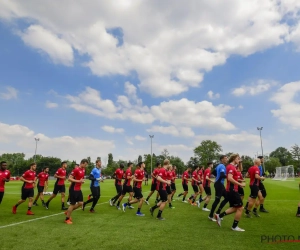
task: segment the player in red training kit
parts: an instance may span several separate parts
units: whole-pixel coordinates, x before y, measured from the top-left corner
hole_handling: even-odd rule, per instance
[[[160,163],[156,163],[156,167],[153,171],[151,175],[152,177],[152,183],[151,188],[150,192],[151,191],[145,201],[146,204],[149,205],[149,200],[152,195],[156,190],[157,185],[157,181],[156,179],[158,174],[161,167],[161,164]],[[158,202],[159,193],[157,191],[157,195],[156,200]]]
[[[230,163],[226,168],[227,180],[227,184],[226,186],[227,196],[231,207],[224,212],[220,214],[215,214],[215,219],[217,220],[217,224],[221,227],[221,220],[223,217],[232,213],[235,213],[234,221],[232,226],[232,230],[235,231],[241,231],[239,232],[245,231],[245,230],[238,227],[238,224],[242,214],[243,208],[243,203],[240,196],[238,192],[238,186],[245,187],[245,183],[242,183],[238,182],[238,174],[236,169],[236,165],[238,165],[240,161],[240,158],[238,154],[235,154],[231,155],[228,162]]]
[[[144,170],[145,166],[144,162],[139,162],[133,178],[134,184],[134,189],[133,187],[134,195],[134,199],[125,203],[122,204],[123,211],[125,212],[127,206],[131,206],[131,204],[138,203],[138,210],[136,214],[138,216],[145,216],[145,214],[141,213],[141,209],[144,201],[142,193],[142,184],[144,180],[145,176],[145,174]]]
[[[118,169],[114,172],[113,177],[115,180],[115,185],[117,193],[117,195],[110,199],[109,202],[111,206],[114,206],[116,201],[117,201],[122,194],[122,181],[124,173],[124,164],[122,163]]]
[[[183,197],[182,202],[187,203],[187,201],[185,201],[186,196],[188,193],[188,182],[192,180],[189,179],[189,174],[192,168],[191,167],[187,167],[187,170],[183,173],[182,178],[182,185],[184,192],[179,194],[178,197],[182,196],[183,194]]]
[[[129,162],[130,163],[127,163],[128,168],[127,169],[125,172],[124,177],[124,182],[122,190],[122,192],[121,196],[120,196],[116,207],[117,207],[118,210],[120,210],[120,203],[125,195],[127,194],[125,193],[129,193],[128,203],[129,202],[132,200],[133,194],[133,190],[131,184],[131,180],[135,177],[132,174],[132,170],[133,163]],[[133,208],[131,205],[128,207]]]
[[[263,200],[263,196],[260,190],[259,191],[260,181],[265,179],[265,177],[261,176],[260,175],[259,167],[261,163],[261,161],[259,158],[254,160],[254,165],[248,169],[247,176],[250,177],[250,195],[248,198],[248,202],[246,208],[245,206],[246,212],[246,216],[247,218],[251,218],[250,212],[254,204],[255,204],[255,208],[254,208],[252,213],[257,217],[260,217],[258,213],[257,214],[257,209],[260,204],[260,200],[261,202]],[[257,197],[259,198],[256,202]]]
[[[45,204],[46,209],[50,208],[49,207],[49,204],[53,198],[55,198],[59,191],[61,194],[61,200],[62,204],[60,209],[65,210],[69,209],[65,207],[65,202],[64,204],[65,198],[65,184],[66,176],[67,162],[62,162],[61,164],[61,168],[58,169],[55,174],[54,177],[57,178],[54,188],[53,193],[49,199]]]
[[[69,177],[68,180],[72,183],[70,189],[70,205],[68,209],[65,213],[66,217],[65,222],[67,224],[72,224],[72,220],[71,215],[74,210],[80,207],[82,207],[83,203],[83,195],[81,189],[81,185],[84,183],[85,169],[88,164],[88,160],[87,159],[83,159],[80,164],[79,167],[74,168]]]
[[[207,196],[203,199],[205,202],[205,203],[202,209],[204,211],[210,212],[208,211],[210,211],[207,207],[211,198],[211,189],[210,184],[211,182],[214,183],[214,181],[210,179],[211,172],[212,166],[213,168],[213,164],[214,163],[210,162],[206,164],[208,165],[207,169],[205,169],[203,176],[203,184],[206,195]],[[199,205],[198,206],[199,208]]]
[[[5,187],[5,183],[10,181],[10,172],[11,171],[7,170],[7,163],[4,161],[3,160],[0,164],[0,205],[1,203],[4,195]]]
[[[13,206],[12,210],[13,214],[16,214],[17,208],[19,205],[25,202],[28,197],[29,200],[27,214],[28,215],[34,215],[34,214],[31,210],[32,205],[33,201],[34,193],[34,188],[36,179],[36,175],[35,171],[36,169],[36,165],[35,163],[31,163],[30,166],[30,170],[28,170],[24,173],[20,179],[20,180],[24,182],[22,188],[21,196],[21,200],[19,200],[15,206]]]
[[[157,177],[157,188],[159,192],[160,196],[160,201],[154,206],[150,208],[150,212],[153,217],[154,210],[159,207],[159,211],[157,217],[158,220],[166,220],[161,216],[166,204],[167,200],[168,200],[166,188],[166,185],[170,185],[171,183],[171,181],[167,180],[167,170],[170,163],[170,161],[168,160],[164,160],[163,167],[161,168]]]
[[[44,198],[44,194],[43,193],[46,185],[47,188],[48,184],[48,180],[49,176],[48,171],[49,173],[49,168],[47,167],[45,168],[44,168],[42,172],[37,175],[38,182],[37,187],[38,192],[35,199],[33,203],[33,206],[38,206],[37,201],[40,196],[41,202],[42,200],[42,205],[45,206]]]

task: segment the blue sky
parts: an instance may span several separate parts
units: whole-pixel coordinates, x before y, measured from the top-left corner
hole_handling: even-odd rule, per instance
[[[192,11],[194,1],[187,1],[186,6],[171,6],[171,14],[167,17],[157,1],[134,4],[127,0],[115,5],[91,0],[91,6],[82,6],[78,3],[73,5],[68,18],[50,1],[45,1],[43,6],[36,6],[32,0],[26,5],[19,1],[4,1],[0,5],[0,32],[1,36],[0,63],[0,135],[1,141],[0,152],[25,152],[29,158],[34,152],[34,137],[40,137],[38,152],[44,155],[54,156],[77,161],[86,156],[107,158],[108,153],[112,152],[116,159],[133,160],[140,154],[149,153],[150,147],[149,134],[154,134],[153,151],[158,155],[165,147],[172,154],[180,156],[186,161],[193,155],[193,148],[205,139],[212,139],[222,145],[225,152],[236,152],[253,156],[261,150],[257,126],[263,126],[264,151],[268,153],[280,146],[290,147],[297,142],[300,127],[299,110],[300,74],[298,68],[300,61],[298,49],[300,44],[299,5],[283,3],[272,6],[273,2],[265,0],[262,6],[251,4],[247,8],[237,5],[238,1],[230,1],[229,9],[245,15],[217,14],[222,12],[222,6],[212,6],[214,11],[204,19]],[[91,14],[83,20],[75,12],[80,10]],[[295,12],[294,20],[287,22],[285,16]],[[60,9],[68,8],[67,1],[62,1]],[[205,14],[206,7],[195,1]],[[114,20],[110,13],[120,13]],[[99,16],[95,13],[94,9],[100,10]],[[148,15],[148,22],[141,18]],[[187,16],[182,8],[189,12]]]

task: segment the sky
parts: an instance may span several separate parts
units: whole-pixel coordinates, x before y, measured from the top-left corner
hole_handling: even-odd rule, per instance
[[[15,0],[1,0],[0,8],[0,153],[24,152],[27,158],[34,155],[36,143],[35,138],[39,138],[37,153],[46,156],[55,156],[65,160],[81,160],[89,155],[93,160],[100,156],[106,164],[108,153],[112,153],[115,160],[136,160],[138,156],[151,152],[151,141],[148,135],[153,135],[153,153],[160,154],[165,148],[173,155],[181,157],[185,162],[193,155],[193,149],[204,140],[214,140],[222,146],[223,152],[235,152],[253,157],[261,152],[260,136],[257,127],[262,127],[263,153],[268,154],[280,146],[288,148],[299,143],[300,117],[300,2],[296,0],[245,0],[204,1],[154,0],[77,1],[61,0],[58,5],[55,1]]]

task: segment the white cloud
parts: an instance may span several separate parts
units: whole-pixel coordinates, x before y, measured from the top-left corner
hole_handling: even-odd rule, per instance
[[[47,108],[57,108],[58,106],[58,104],[56,103],[52,103],[54,102],[47,101],[45,105],[46,105]]]
[[[244,108],[243,105],[239,105],[238,107],[239,109],[243,109]]]
[[[209,98],[213,100],[213,99],[217,99],[220,98],[220,94],[218,93],[214,94],[213,91],[209,91],[207,94]]]
[[[141,135],[137,135],[133,138],[136,140],[140,141],[144,141],[148,138],[144,137],[140,136]]]
[[[192,129],[188,127],[184,127],[178,128],[174,126],[153,126],[149,129],[147,129],[147,132],[159,133],[164,134],[168,134],[173,136],[182,137],[191,137],[195,135]]]
[[[124,129],[122,128],[115,128],[111,126],[102,126],[101,128],[105,131],[109,133],[123,133],[124,131]]]
[[[0,99],[8,100],[13,99],[17,99],[18,95],[18,91],[15,88],[11,87],[6,87],[6,91],[4,92],[0,92]]]
[[[296,81],[298,82],[294,82],[288,83],[282,86],[271,98],[272,101],[276,103],[279,107],[279,109],[275,109],[271,110],[272,113],[274,117],[278,118],[283,124],[286,124],[295,129],[300,129],[300,119],[299,115],[300,111],[300,105],[299,98],[297,100],[296,97],[299,97],[300,90],[300,81]]]
[[[183,129],[186,127],[198,127],[221,130],[229,130],[236,129],[234,125],[226,120],[224,116],[233,108],[223,104],[215,106],[210,102],[206,101],[198,102],[190,101],[184,98],[179,100],[172,100],[155,105],[150,107],[141,105],[141,102],[131,103],[127,96],[118,96],[117,100],[118,106],[111,100],[101,98],[101,93],[93,88],[87,87],[86,90],[79,94],[78,97],[68,95],[66,98],[70,103],[69,107],[81,112],[87,113],[111,119],[129,120],[136,123],[145,124],[153,123],[154,121],[158,121],[176,126],[183,127],[182,133],[191,134],[191,130]]]
[[[274,81],[264,80],[261,79],[256,82],[248,85],[244,85],[238,88],[233,89],[232,94],[236,96],[242,96],[247,94],[252,96],[260,94],[267,91],[272,87],[277,85],[277,82]]]
[[[260,1],[248,1],[246,5],[239,0],[227,0],[217,4],[213,1],[204,2],[195,0],[191,0],[180,4],[174,4],[174,0],[158,1],[106,1],[90,0],[88,5],[82,2],[76,2],[70,5],[68,1],[61,1],[59,5],[50,0],[43,1],[43,9],[33,0],[22,1],[12,0],[2,0],[0,6],[0,17],[13,21],[17,19],[29,20],[33,24],[24,34],[28,44],[44,51],[56,62],[71,65],[73,60],[71,46],[81,55],[85,55],[89,58],[84,65],[90,68],[93,74],[100,76],[116,74],[127,75],[136,72],[140,81],[138,87],[154,96],[164,97],[179,94],[191,88],[199,86],[205,73],[209,71],[214,67],[225,63],[231,55],[239,55],[246,56],[284,43],[290,33],[286,15],[292,13],[291,18],[296,23],[298,19],[299,4],[294,1],[287,0],[279,1],[268,0]],[[106,30],[115,28],[121,29],[124,35],[120,46],[118,39]],[[291,37],[298,37],[292,33]]]
[[[184,98],[179,100],[171,100],[167,102],[163,102],[156,106],[152,106],[151,110],[154,116],[161,122],[168,123],[177,126],[199,127],[211,129],[224,130],[230,130],[235,129],[235,126],[224,118],[225,114],[230,111],[232,107],[225,105],[221,105],[215,106],[210,102],[206,101],[196,102],[188,100]]]
[[[260,138],[259,134],[253,134],[243,131],[241,133],[231,134],[227,134],[219,133],[211,135],[200,135],[196,136],[195,146],[198,146],[202,140],[211,140],[215,141],[222,146],[223,152],[224,153],[230,152],[234,152],[238,153],[242,155],[249,155],[251,156],[253,152],[256,152],[260,147]],[[268,142],[265,138],[264,143],[265,147]],[[241,146],[241,145],[245,145],[246,146]]]
[[[0,149],[0,154],[5,153],[24,152],[28,158],[34,155],[35,144],[34,137],[40,138],[38,145],[37,154],[41,154],[45,156],[53,156],[61,158],[63,160],[67,160],[65,159],[80,161],[80,160],[89,156],[94,159],[99,156],[109,154],[115,147],[114,142],[112,141],[95,139],[88,137],[73,137],[69,136],[53,137],[49,137],[40,133],[36,133],[29,128],[21,125],[11,125],[0,122],[0,138],[1,142]]]
[[[39,50],[49,55],[53,62],[57,64],[62,64],[70,67],[73,63],[73,50],[71,46],[64,40],[60,38],[55,34],[39,25],[32,25],[23,33],[21,33],[22,40],[29,46]]]

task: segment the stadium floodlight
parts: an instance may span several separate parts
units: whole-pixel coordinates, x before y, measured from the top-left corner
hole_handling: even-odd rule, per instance
[[[34,162],[36,162],[36,158],[37,148],[37,144],[40,139],[38,138],[34,138],[36,142],[35,153],[34,158]]]
[[[263,150],[262,138],[261,134],[263,127],[257,127],[257,131],[258,129],[260,133],[261,149],[262,153],[262,157],[264,157]],[[265,173],[265,168],[264,163],[263,161],[263,167]]]
[[[149,135],[149,136],[151,140],[151,173],[149,174],[152,174],[152,155],[153,157],[152,148],[152,140],[154,137],[154,135]]]

